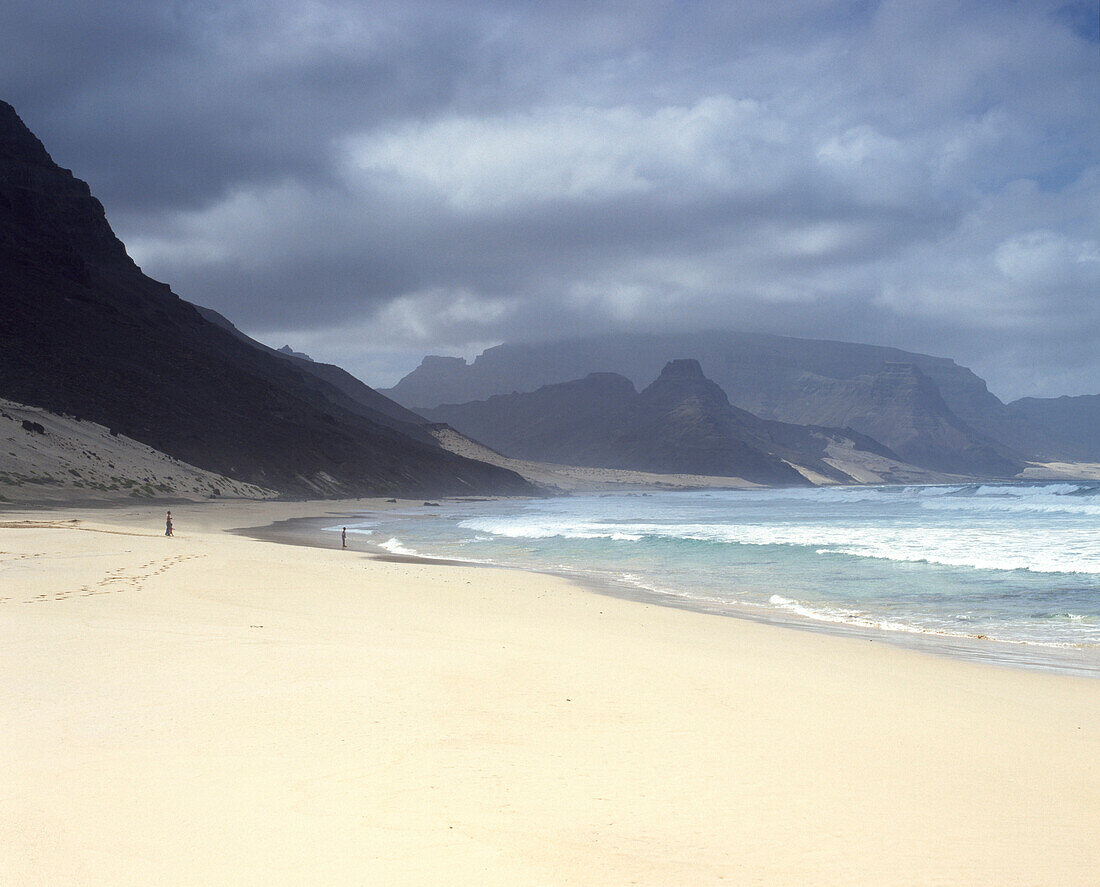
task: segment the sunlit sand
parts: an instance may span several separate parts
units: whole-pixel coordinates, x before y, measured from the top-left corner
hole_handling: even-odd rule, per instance
[[[177,536],[165,539],[160,508],[1,515],[0,525],[0,647],[3,651],[0,840],[6,882],[20,885],[315,884],[1089,884],[1100,865],[1100,681],[949,660],[864,640],[844,639],[607,598],[550,577],[508,570],[381,562],[357,552],[287,546],[224,534],[220,529],[342,509],[331,503],[223,503],[173,508]]]

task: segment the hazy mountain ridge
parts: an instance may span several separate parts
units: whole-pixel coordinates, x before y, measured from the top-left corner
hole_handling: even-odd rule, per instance
[[[849,426],[876,439],[905,458],[943,470],[1001,476],[1015,473],[1025,457],[1055,458],[1080,450],[1071,437],[1063,440],[1060,430],[1038,427],[1026,411],[1008,409],[972,371],[950,360],[889,347],[728,331],[693,334],[622,334],[540,343],[508,343],[488,349],[469,364],[463,359],[431,356],[386,393],[412,409],[484,399],[494,394],[528,391],[595,372],[617,372],[640,386],[650,383],[666,361],[689,355],[699,360],[704,373],[725,391],[731,403],[762,417],[802,425]],[[933,384],[938,396],[933,398],[914,381],[899,388],[908,400],[891,405],[890,418],[874,419],[894,372],[886,369],[891,364],[910,365]],[[923,443],[911,432],[926,425],[937,430]]]
[[[697,361],[688,359],[669,362],[656,381],[639,393],[625,376],[599,372],[578,380],[545,386],[532,393],[493,396],[483,401],[441,406],[424,412],[431,419],[449,424],[462,433],[510,457],[541,462],[663,473],[739,477],[757,483],[802,485],[811,473],[818,482],[852,482],[857,479],[831,458],[837,450],[859,452],[888,472],[902,465],[900,458],[879,443],[846,429],[796,426],[758,417],[731,405],[721,388],[705,377]]]
[[[617,372],[642,387],[654,379],[666,362],[689,354],[699,361],[704,373],[724,389],[731,402],[762,417],[796,421],[774,412],[785,399],[784,388],[807,373],[840,380],[875,373],[886,363],[912,363],[936,382],[950,408],[966,421],[995,408],[1001,402],[989,392],[984,381],[954,361],[885,346],[797,338],[733,331],[711,331],[696,333],[641,334],[629,333],[534,343],[507,343],[487,349],[470,363],[461,358],[432,356],[385,393],[412,409],[482,399],[493,394],[533,390],[541,385],[565,381],[593,372]]]
[[[97,422],[195,466],[263,486],[308,495],[348,495],[375,492],[530,492],[532,488],[514,473],[446,453],[432,440],[415,440],[393,427],[393,417],[370,416],[369,407],[347,408],[338,389],[300,368],[303,361],[268,354],[203,318],[195,308],[172,293],[168,286],[145,277],[110,229],[101,206],[84,183],[56,165],[8,104],[0,102],[0,385],[0,396]]]

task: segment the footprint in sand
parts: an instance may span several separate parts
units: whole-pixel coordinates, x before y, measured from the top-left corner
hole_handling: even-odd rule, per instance
[[[165,573],[171,567],[192,559],[207,557],[203,554],[191,554],[153,560],[140,565],[134,572],[130,573],[123,567],[108,570],[100,580],[93,585],[87,584],[80,586],[79,590],[70,590],[58,592],[51,595],[44,593],[25,600],[24,603],[33,603],[51,600],[60,601],[76,596],[84,597],[133,591],[140,592],[145,591],[148,580]],[[45,556],[45,552],[15,556],[12,560]],[[0,597],[0,604],[10,601],[11,597]]]

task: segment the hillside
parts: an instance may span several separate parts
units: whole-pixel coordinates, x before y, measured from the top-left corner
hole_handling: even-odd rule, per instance
[[[416,439],[395,427],[393,418],[362,404],[350,407],[346,393],[288,360],[252,346],[207,319],[163,284],[147,278],[128,256],[87,185],[56,165],[8,104],[0,103],[0,360],[0,396],[96,422],[194,466],[239,480],[297,495],[340,496],[373,493],[528,493],[532,488],[514,473],[456,456],[426,436]]]

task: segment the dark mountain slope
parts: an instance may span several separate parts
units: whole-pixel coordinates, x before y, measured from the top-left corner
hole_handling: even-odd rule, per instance
[[[432,446],[437,445],[435,438],[424,432],[426,419],[376,391],[340,367],[315,361],[307,356],[290,350],[285,346],[281,349],[273,349],[246,335],[221,314],[209,308],[194,306],[201,316],[225,330],[241,341],[257,349],[289,363],[306,374],[307,380],[319,394],[333,402],[380,424],[386,425]],[[315,377],[321,384],[307,378]]]
[[[616,467],[619,462],[613,448],[619,429],[634,422],[634,404],[637,394],[631,381],[614,374],[593,374],[585,378],[542,388],[529,394],[496,395],[485,401],[443,406],[425,413],[430,420],[450,424],[464,434],[508,456],[539,461],[595,467]]]
[[[250,346],[205,319],[166,287],[142,275],[108,225],[102,207],[85,184],[57,166],[9,105],[0,102],[0,396],[92,419],[196,466],[297,494],[351,495],[372,492],[526,492],[532,489],[515,474],[458,457],[338,404],[340,392],[291,363]]]

